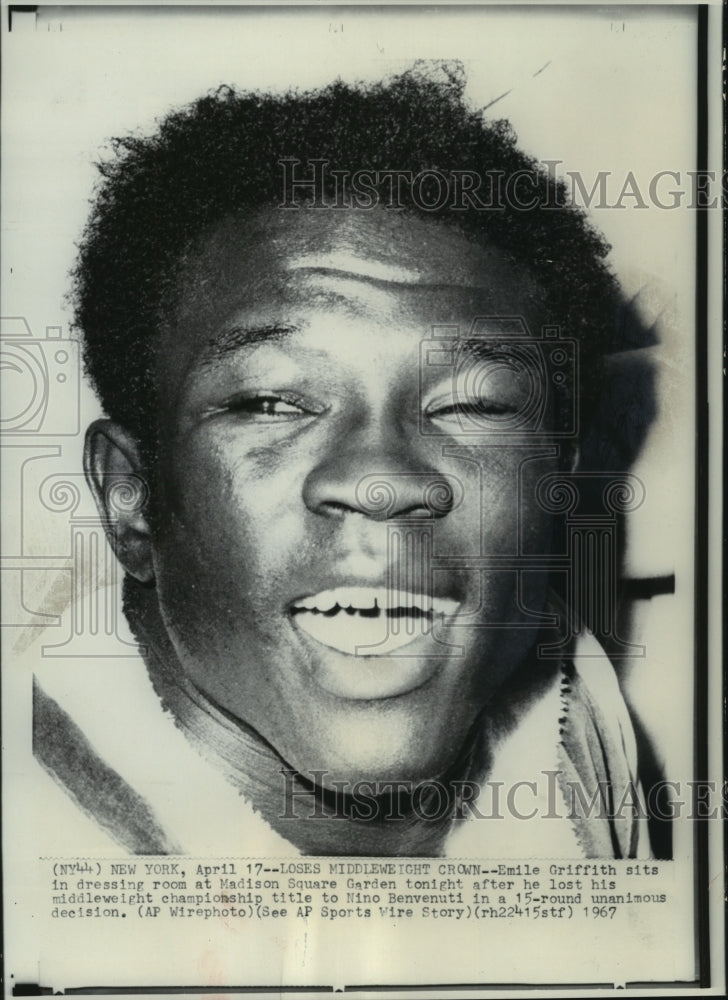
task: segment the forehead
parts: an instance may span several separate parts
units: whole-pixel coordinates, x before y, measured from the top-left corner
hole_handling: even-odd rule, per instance
[[[225,328],[239,323],[249,327],[307,323],[318,313],[341,311],[396,330],[398,325],[420,329],[425,337],[433,324],[456,323],[467,328],[476,316],[523,316],[533,333],[543,321],[541,290],[525,269],[494,246],[475,243],[457,227],[387,209],[269,209],[226,219],[204,238],[196,254],[183,265],[169,322],[162,329],[157,353],[161,376],[187,368]]]

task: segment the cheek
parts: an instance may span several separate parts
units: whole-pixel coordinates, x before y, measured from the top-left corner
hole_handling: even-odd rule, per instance
[[[248,453],[241,457],[234,441],[201,434],[196,436],[192,445],[172,455],[166,465],[164,481],[161,485],[165,510],[173,514],[177,527],[191,543],[203,546],[205,550],[227,549],[231,544],[253,550],[259,545],[271,541],[270,525],[275,522],[283,531],[295,505],[296,469],[285,465],[274,452]]]
[[[178,623],[188,617],[209,633],[211,624],[238,623],[258,612],[267,612],[278,602],[277,587],[297,540],[292,478],[274,466],[263,474],[258,463],[236,462],[231,450],[201,437],[193,447],[171,456],[165,468],[177,471],[160,477],[160,516],[154,538],[155,563],[160,599]]]
[[[447,471],[459,480],[463,500],[443,523],[443,541],[452,547],[453,553],[478,555],[497,554],[507,555],[546,554],[550,551],[552,532],[552,516],[543,510],[537,499],[537,485],[542,477],[557,468],[552,454],[533,457],[533,444],[526,446],[522,444],[512,446],[474,447],[467,450],[457,447],[457,462]],[[438,555],[448,554],[439,550]]]
[[[519,488],[518,528],[519,536],[519,555],[549,556],[553,550],[555,524],[553,513],[545,509],[539,499],[539,484],[545,476],[549,476],[559,469],[559,460],[557,456],[528,462],[522,467]]]

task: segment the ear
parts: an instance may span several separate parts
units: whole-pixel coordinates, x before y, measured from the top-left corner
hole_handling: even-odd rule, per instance
[[[101,517],[112,528],[107,535],[116,555],[126,571],[141,582],[151,582],[154,577],[150,526],[145,513],[148,488],[136,438],[121,425],[111,420],[98,420],[91,424],[86,433],[84,456],[84,471]]]

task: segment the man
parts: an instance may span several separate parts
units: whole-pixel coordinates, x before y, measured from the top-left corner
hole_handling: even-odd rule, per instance
[[[40,683],[35,702],[36,757],[88,815],[122,845],[136,852],[386,854],[629,856],[647,853],[632,728],[611,666],[594,638],[573,639],[574,614],[556,593],[563,527],[547,494],[575,470],[599,396],[601,357],[644,331],[621,322],[618,288],[604,262],[606,246],[550,179],[519,151],[504,123],[487,124],[463,103],[461,78],[452,74],[443,82],[412,72],[382,85],[276,97],[223,90],[166,119],[152,138],[122,140],[103,177],[75,273],[78,327],[84,334],[87,367],[108,416],[87,432],[86,473],[125,576],[125,611],[146,663],[82,701]],[[110,707],[126,703],[137,716],[133,729]],[[120,481],[137,490],[132,502],[117,503]]]

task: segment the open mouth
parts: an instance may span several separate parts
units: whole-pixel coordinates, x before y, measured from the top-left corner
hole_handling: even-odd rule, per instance
[[[328,647],[352,656],[385,656],[423,636],[431,635],[434,624],[453,617],[459,608],[459,602],[448,598],[387,588],[365,587],[341,587],[301,598],[293,602],[291,610],[296,626],[312,638]]]

